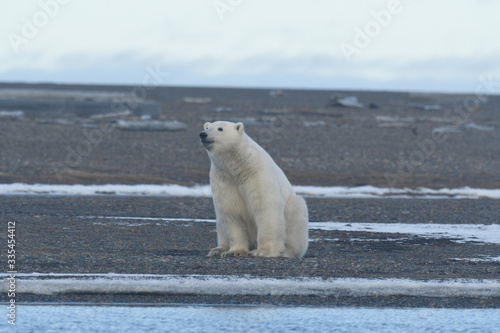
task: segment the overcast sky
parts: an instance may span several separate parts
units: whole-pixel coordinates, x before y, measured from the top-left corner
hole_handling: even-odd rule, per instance
[[[156,71],[160,85],[303,88],[463,92],[474,92],[482,78],[500,82],[500,1],[488,0],[348,0],[146,0],[33,0],[14,1],[0,0],[0,82],[40,82],[108,84],[141,84],[150,71]],[[494,92],[500,93],[499,83]]]

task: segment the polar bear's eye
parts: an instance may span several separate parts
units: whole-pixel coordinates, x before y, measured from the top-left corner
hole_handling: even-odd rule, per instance
[[[217,130],[222,132],[223,130],[223,128],[217,128],[219,129]]]

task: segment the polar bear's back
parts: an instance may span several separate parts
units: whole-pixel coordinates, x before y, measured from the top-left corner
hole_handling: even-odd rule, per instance
[[[247,135],[245,133],[246,139],[245,137],[247,151],[251,156],[252,163],[250,164],[254,170],[251,171],[258,173],[266,173],[270,177],[269,181],[273,181],[276,182],[280,189],[280,191],[283,197],[286,198],[293,193],[295,194],[291,184],[283,171],[274,160],[267,151],[266,151],[252,139]]]

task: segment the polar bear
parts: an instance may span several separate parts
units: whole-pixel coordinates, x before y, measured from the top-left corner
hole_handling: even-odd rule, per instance
[[[205,123],[203,131],[199,134],[201,142],[206,149],[211,161],[210,180],[217,222],[218,246],[210,251],[208,256],[248,256],[302,258],[308,247],[308,210],[304,199],[296,194],[285,175],[268,153],[245,133],[243,122],[235,123],[224,121]]]

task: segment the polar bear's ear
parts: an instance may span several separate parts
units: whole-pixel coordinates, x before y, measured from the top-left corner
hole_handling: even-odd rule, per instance
[[[204,130],[207,129],[207,128],[210,124],[210,122],[206,122],[203,127]]]
[[[243,133],[244,127],[244,126],[242,122],[238,122],[235,126],[236,130],[241,133],[242,131]]]

